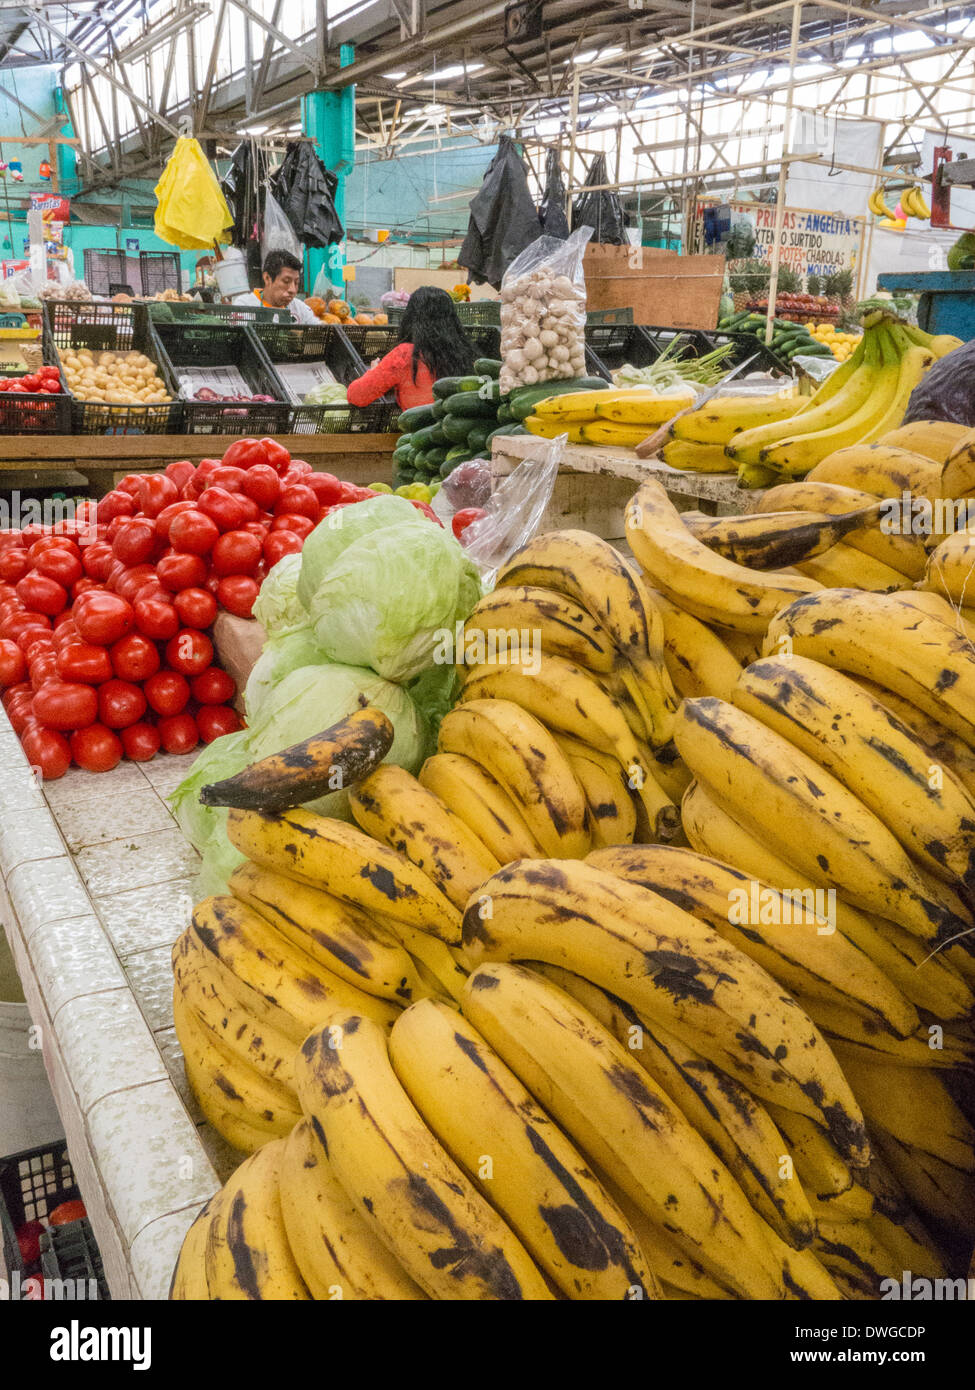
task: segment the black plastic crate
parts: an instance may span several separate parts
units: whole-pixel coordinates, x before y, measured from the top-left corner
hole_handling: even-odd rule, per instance
[[[57,1140],[45,1145],[12,1154],[0,1160],[0,1234],[2,1238],[2,1255],[8,1278],[18,1270],[22,1280],[40,1273],[40,1264],[25,1265],[16,1237],[16,1231],[25,1221],[46,1219],[51,1211],[65,1201],[81,1199],[68,1155],[66,1140]]]
[[[345,328],[329,324],[283,327],[258,322],[250,331],[263,347],[273,365],[321,362],[327,367],[338,383],[346,386],[366,372],[366,365],[348,339]],[[367,406],[358,407],[343,403],[327,405],[297,405],[293,407],[292,431],[297,434],[364,433],[386,433],[394,431],[394,423],[400,409],[392,397],[383,397]]]
[[[672,341],[679,340],[678,357],[702,357],[717,347],[729,342],[733,343],[733,350],[724,361],[727,370],[743,362],[750,356],[757,355],[749,370],[779,372],[789,374],[791,370],[790,366],[755,336],[747,334],[730,334],[712,330],[681,330],[668,327],[642,326],[642,330],[659,356]],[[634,362],[637,366],[645,364]]]
[[[374,359],[383,357],[399,343],[399,326],[391,323],[387,325],[367,325],[350,323],[339,326],[347,340],[366,364],[371,363]]]
[[[636,325],[600,323],[594,324],[587,322],[585,333],[586,343],[610,371],[615,371],[625,363],[638,367],[650,365],[660,355],[655,346],[641,327]]]
[[[182,404],[178,399],[177,383],[161,349],[145,304],[85,303],[62,301],[47,301],[44,306],[44,351],[61,367],[60,354],[69,351],[138,351],[154,363],[173,401],[135,406],[83,401],[71,398],[72,427],[75,434],[102,435],[162,434],[179,432],[182,418]]]
[[[501,356],[500,342],[501,338],[500,326],[461,325],[475,352],[475,356],[499,360]]]
[[[179,374],[181,370],[234,366],[251,392],[273,396],[273,402],[233,403],[187,400],[183,402],[184,428],[187,434],[278,435],[291,432],[293,408],[288,402],[286,393],[258,339],[249,325],[209,325],[159,322],[155,326],[163,355],[179,389]]]
[[[476,326],[500,326],[500,314],[501,304],[500,300],[482,300],[470,302],[460,302],[455,305],[460,321],[463,325]]]
[[[72,398],[67,392],[67,385],[58,363],[54,362],[59,368],[61,395],[42,392],[36,393],[18,393],[0,392],[0,435],[51,434],[67,435],[71,433],[72,411]],[[45,365],[51,364],[51,354],[45,347],[43,358]],[[22,376],[26,373],[4,373],[4,375]]]
[[[168,289],[178,292],[182,291],[180,260],[178,252],[159,251],[139,251],[139,264],[142,294],[147,297],[161,293]]]
[[[292,322],[292,317],[288,308],[275,309],[262,306],[255,300],[254,304],[214,303],[191,300],[187,301],[155,301],[147,306],[154,325],[163,322],[184,322],[216,326],[231,325],[247,325],[259,322],[287,324]]]
[[[602,325],[632,325],[634,321],[633,308],[630,306],[597,310],[588,310],[586,316],[587,327]]]
[[[70,1281],[76,1298],[81,1296],[90,1301],[107,1301],[111,1298],[105,1277],[102,1261],[89,1221],[85,1218],[62,1226],[49,1228],[40,1238],[42,1274],[45,1280]]]
[[[112,295],[112,283],[128,283],[130,279],[127,253],[116,248],[86,248],[83,253],[84,281],[92,295],[106,297]]]

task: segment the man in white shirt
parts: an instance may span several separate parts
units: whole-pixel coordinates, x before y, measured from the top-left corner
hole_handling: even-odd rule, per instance
[[[269,308],[288,308],[293,319],[300,324],[317,324],[319,320],[311,309],[297,297],[301,285],[302,263],[297,257],[286,251],[276,249],[268,255],[263,266],[263,290],[254,292],[262,304]]]

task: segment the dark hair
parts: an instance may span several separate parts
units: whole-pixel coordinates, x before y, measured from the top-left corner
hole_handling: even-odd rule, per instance
[[[399,341],[413,344],[412,373],[414,383],[421,360],[436,379],[448,376],[469,374],[473,371],[474,353],[470,343],[463,331],[452,299],[445,290],[423,285],[411,294],[401,322]]]
[[[287,251],[278,249],[269,253],[263,264],[263,274],[268,275],[272,282],[277,279],[284,268],[300,272],[304,269],[302,263],[295,255]]]

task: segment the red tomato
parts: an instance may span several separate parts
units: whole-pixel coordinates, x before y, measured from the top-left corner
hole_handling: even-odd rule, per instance
[[[57,632],[61,628],[70,622],[73,626],[73,621],[70,609],[67,609],[53,619],[53,631]],[[85,581],[80,580],[77,582],[81,583]]]
[[[64,549],[50,551],[40,557],[35,566],[36,572],[55,580],[68,590],[84,573],[82,564],[78,556]]]
[[[118,516],[129,517],[134,515],[137,509],[135,499],[132,495],[120,489],[113,489],[97,502],[97,514],[99,523],[109,523]]]
[[[311,472],[304,480],[304,484],[314,492],[320,508],[341,500],[341,489],[342,485],[339,479],[330,473],[323,473]]]
[[[19,530],[11,529],[0,529],[0,551],[10,548],[22,548],[24,544],[23,538]]]
[[[282,530],[292,532],[303,540],[314,529],[316,522],[303,515],[285,513],[275,517],[271,525],[271,532]]]
[[[168,642],[165,650],[166,660],[170,668],[188,676],[198,675],[213,662],[213,644],[203,632],[188,628],[181,631]]]
[[[153,758],[160,748],[161,740],[157,727],[145,722],[139,722],[122,729],[121,738],[125,753],[130,760],[138,762],[147,761]]]
[[[53,632],[54,641],[56,650],[65,645],[81,643],[81,639],[70,611],[66,616],[61,614],[57,620]]]
[[[147,562],[153,554],[156,539],[155,526],[146,518],[133,518],[120,528],[112,542],[112,549],[114,556],[128,566],[133,566]]]
[[[237,530],[223,534],[214,546],[211,558],[212,571],[221,576],[252,574],[261,557],[262,545],[260,540],[246,531]]]
[[[16,1230],[16,1237],[24,1265],[34,1265],[40,1260],[40,1237],[46,1229],[41,1222],[36,1220],[23,1222]]]
[[[140,482],[139,497],[141,510],[148,518],[155,518],[169,505],[177,501],[179,496],[179,489],[174,481],[164,474],[144,476]]]
[[[185,588],[200,587],[205,583],[208,573],[207,563],[198,555],[175,551],[162,557],[156,564],[156,575],[159,583],[172,592],[177,592]]]
[[[157,727],[162,746],[168,753],[181,754],[191,751],[198,744],[198,731],[196,722],[191,714],[183,713],[160,719]]]
[[[233,494],[241,492],[246,475],[246,469],[235,466],[222,464],[210,474],[207,483],[207,488],[218,486]]]
[[[15,584],[29,573],[31,566],[25,549],[10,547],[0,553],[0,580]]]
[[[123,755],[123,745],[116,734],[102,724],[96,723],[73,734],[70,741],[70,751],[78,766],[92,773],[101,773],[111,770],[120,762]]]
[[[110,543],[112,542],[119,531],[127,522],[133,518],[120,515],[115,517],[108,523],[105,534],[105,539]]]
[[[203,705],[196,713],[196,724],[200,737],[205,744],[210,744],[217,738],[236,731],[243,727],[242,722],[236,711],[226,705]]]
[[[147,706],[146,697],[140,687],[130,682],[116,679],[112,679],[98,688],[98,714],[102,723],[111,729],[121,729],[139,721],[144,714]]]
[[[114,555],[112,545],[106,541],[96,541],[85,547],[82,556],[82,564],[87,575],[92,578],[101,582],[105,580]]]
[[[144,475],[128,475],[116,485],[117,490],[129,495],[137,499],[139,495],[142,480]]]
[[[282,445],[272,438],[266,437],[259,441],[263,449],[265,457],[262,461],[266,461],[280,474],[286,471],[291,463],[291,457],[289,451]]]
[[[24,679],[11,685],[2,694],[2,707],[7,711],[11,704],[19,698],[26,696],[28,700],[32,700],[33,690],[28,679]]]
[[[257,464],[265,464],[271,462],[264,447],[264,442],[250,437],[234,441],[228,448],[223,457],[222,462],[224,466],[235,466],[247,469]]]
[[[29,694],[25,696],[20,696],[6,707],[6,714],[13,730],[18,737],[22,736],[32,719],[33,689]]]
[[[16,588],[18,596],[29,611],[49,615],[57,615],[67,606],[67,592],[64,586],[56,580],[35,571],[27,575],[17,583]]]
[[[136,598],[133,605],[136,628],[146,637],[158,641],[167,640],[176,634],[180,626],[179,617],[173,604],[168,599],[147,596],[144,589]]]
[[[33,661],[28,663],[32,688],[36,692],[51,684],[61,684],[57,671],[56,657],[52,654],[37,656]]]
[[[313,522],[317,522],[320,505],[315,493],[310,487],[302,483],[297,483],[283,488],[274,510],[276,515],[295,515],[307,517]]]
[[[260,586],[256,579],[243,575],[233,575],[220,580],[217,592],[217,600],[231,614],[245,618],[251,616],[254,604],[260,591]]]
[[[97,646],[78,641],[62,646],[56,657],[56,667],[58,675],[65,681],[97,685],[113,677],[113,666],[107,649],[102,646]]]
[[[66,550],[75,556],[79,554],[78,548],[72,540],[62,535],[48,535],[34,541],[28,550],[28,555],[33,564],[37,563],[41,556],[50,551]]]
[[[196,471],[195,465],[190,460],[177,460],[167,464],[163,474],[172,481],[179,493],[194,475]]]
[[[219,536],[219,528],[209,516],[197,509],[191,509],[176,516],[170,526],[169,540],[175,550],[201,556],[209,553]]]
[[[71,765],[72,753],[68,740],[52,729],[25,730],[23,738],[24,753],[32,767],[39,767],[44,781],[55,780],[63,776]]]
[[[99,590],[104,587],[96,580],[85,575],[73,585],[71,591],[71,598],[72,604],[83,594],[95,590]],[[62,615],[58,616],[57,623]]]
[[[27,665],[24,655],[13,641],[3,638],[0,642],[0,687],[5,689],[24,681],[27,673]]]
[[[259,463],[253,465],[246,471],[242,485],[243,494],[257,503],[259,507],[268,510],[272,509],[280,494],[281,484],[277,472],[268,464]]]
[[[49,1223],[53,1226],[65,1225],[83,1218],[87,1215],[85,1204],[81,1201],[76,1199],[64,1202],[54,1209],[48,1216]]]
[[[154,712],[166,717],[180,714],[190,697],[191,688],[189,683],[183,675],[173,670],[162,669],[145,682],[144,691],[149,705]]]
[[[483,508],[470,507],[456,511],[452,517],[451,524],[454,536],[459,539],[462,533],[470,524],[486,514]]]
[[[256,502],[242,493],[234,495],[238,513],[241,519],[235,529],[243,529],[249,523],[257,522],[261,515],[261,510]]]
[[[4,636],[16,642],[23,651],[31,639],[25,643],[24,638],[26,633],[49,630],[49,621],[40,614],[23,611],[14,614],[4,622]]]
[[[437,515],[429,504],[418,499],[409,499],[413,507],[418,510],[430,520],[442,528],[442,523]]]
[[[145,636],[137,632],[132,632],[115,643],[110,650],[111,662],[115,675],[124,681],[135,682],[145,681],[159,669],[160,658],[155,644]]]
[[[86,727],[95,721],[99,707],[99,696],[90,685],[73,682],[55,681],[45,685],[35,693],[33,707],[34,716],[44,727],[68,731]]]
[[[208,577],[204,586],[209,592],[216,596],[218,588],[221,581],[220,577],[215,574],[210,574]]]
[[[235,529],[245,518],[244,511],[239,504],[240,498],[221,487],[208,485],[205,492],[200,497],[197,506],[222,532]]]
[[[83,639],[96,645],[110,645],[130,631],[134,622],[134,614],[131,604],[118,595],[100,591],[92,591],[82,595],[75,604],[73,614],[79,633]]]
[[[155,531],[158,538],[168,541],[170,528],[173,519],[182,512],[195,509],[195,502],[188,500],[177,500],[164,508],[157,516],[155,520]]]
[[[217,615],[217,600],[207,589],[194,587],[179,591],[174,600],[174,605],[181,622],[186,628],[205,629],[211,627]]]
[[[117,578],[115,584],[115,592],[130,603],[149,585],[159,589],[154,566],[146,562],[124,570]]]
[[[268,524],[260,520],[250,521],[245,523],[241,530],[257,537],[263,546],[264,537],[268,534],[269,527]]]
[[[191,685],[192,696],[201,705],[215,705],[229,702],[236,693],[236,684],[229,673],[216,666],[212,666],[192,679]]]

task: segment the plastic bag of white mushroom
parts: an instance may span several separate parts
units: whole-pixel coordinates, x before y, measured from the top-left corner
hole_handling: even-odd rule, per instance
[[[580,377],[585,374],[586,297],[582,258],[593,229],[583,226],[564,241],[551,237],[541,236],[516,257],[504,274],[501,291],[501,351],[500,392],[506,394],[517,387],[553,380]]]

